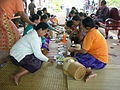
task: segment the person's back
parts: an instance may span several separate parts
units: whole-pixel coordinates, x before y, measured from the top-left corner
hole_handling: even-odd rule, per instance
[[[31,46],[30,43],[35,41],[36,42],[36,45],[38,43],[40,44],[41,41],[39,37],[38,38],[36,33],[35,30],[31,31],[31,32],[29,32],[29,34],[26,35],[20,39],[15,43],[15,45],[12,47],[12,49],[11,48],[10,55],[14,56],[14,57],[19,58],[18,60],[20,60],[21,58],[25,57],[25,55],[27,55],[27,54],[32,54],[31,52],[34,52],[31,50]],[[33,41],[33,40],[35,40]],[[37,42],[36,41],[37,41]],[[23,50],[24,49],[24,50]],[[20,54],[21,53],[21,54]]]

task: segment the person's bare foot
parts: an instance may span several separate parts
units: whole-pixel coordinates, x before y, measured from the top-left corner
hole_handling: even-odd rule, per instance
[[[12,76],[12,78],[17,86],[18,84],[19,86],[19,77],[15,76]]]
[[[91,79],[96,77],[98,75],[95,73],[91,73],[85,78],[85,82],[89,81]]]

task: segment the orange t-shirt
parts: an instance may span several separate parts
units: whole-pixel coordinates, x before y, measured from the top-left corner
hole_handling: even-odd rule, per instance
[[[102,35],[97,29],[93,28],[87,33],[87,35],[85,37],[83,41],[82,48],[88,51],[88,53],[95,57],[97,59],[101,61],[101,62],[108,63],[108,49],[107,44],[105,39]]]
[[[8,16],[9,19],[11,19],[14,15],[16,13],[19,11],[24,11],[23,5],[23,1],[21,0],[4,0],[0,2],[0,8],[1,8],[5,11]]]

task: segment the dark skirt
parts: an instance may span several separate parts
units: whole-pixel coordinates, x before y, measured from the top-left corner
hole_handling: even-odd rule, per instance
[[[80,63],[86,67],[87,68],[91,67],[89,68],[94,69],[101,69],[105,67],[106,65],[106,63],[104,63],[96,59],[96,58],[89,54],[83,54],[77,53],[75,57],[78,61]]]
[[[13,56],[10,56],[12,63],[18,66],[20,66],[26,69],[30,72],[32,73],[38,70],[41,66],[43,62],[43,61],[40,60],[33,55],[35,54],[33,54],[25,56],[19,63]]]

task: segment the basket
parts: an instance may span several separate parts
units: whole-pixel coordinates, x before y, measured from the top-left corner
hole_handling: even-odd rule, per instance
[[[73,77],[74,77],[74,79],[78,80],[83,78],[85,76],[86,72],[86,67],[81,64],[78,62],[74,62],[70,64],[67,70],[68,73]]]
[[[66,71],[67,71],[70,64],[76,61],[76,59],[72,57],[66,57],[65,59],[64,57],[63,64],[63,70]]]

